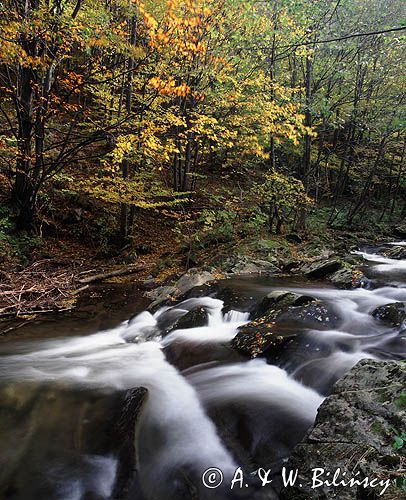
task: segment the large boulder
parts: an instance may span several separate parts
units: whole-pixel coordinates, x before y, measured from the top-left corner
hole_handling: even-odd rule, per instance
[[[274,290],[265,296],[258,306],[255,308],[251,314],[252,318],[258,318],[266,316],[268,320],[275,319],[280,312],[292,306],[299,306],[307,304],[314,300],[312,297],[291,292],[283,290]]]
[[[129,489],[131,485],[136,479],[135,474],[137,453],[135,447],[136,435],[137,431],[136,428],[144,405],[147,399],[147,389],[141,387],[128,390],[125,394],[123,400],[120,414],[112,431],[115,439],[119,446],[117,455],[118,459],[118,464],[112,498],[126,498]]]
[[[393,228],[393,234],[398,237],[401,238],[406,238],[406,224],[402,224],[404,225],[398,225]]]
[[[304,275],[308,278],[315,279],[322,279],[337,271],[342,267],[342,263],[336,259],[328,259],[314,262],[306,265],[302,267],[302,271]]]
[[[289,337],[278,335],[274,330],[274,322],[269,323],[263,322],[253,321],[239,328],[237,334],[232,340],[231,345],[233,348],[251,358],[255,358],[256,357],[272,347],[277,347],[287,341]]]
[[[253,311],[251,315],[253,320],[245,325],[239,327],[238,332],[231,343],[232,347],[246,355],[253,358],[273,348],[277,348],[289,340],[292,336],[291,334],[283,335],[279,334],[275,325],[278,320],[285,312],[298,309],[298,306],[308,304],[314,300],[312,297],[298,294],[281,290],[283,291],[273,291],[268,294]]]
[[[406,497],[400,486],[402,475],[399,471],[404,467],[404,452],[400,449],[396,450],[393,445],[397,432],[403,428],[406,416],[406,406],[404,392],[406,381],[406,363],[369,360],[362,360],[344,377],[336,383],[332,395],[325,400],[319,409],[315,424],[301,443],[296,446],[287,466],[288,470],[298,471],[297,479],[294,486],[285,487],[279,496],[283,500],[356,500],[373,498],[400,499]],[[347,485],[329,486],[323,482],[332,479],[336,472],[339,481],[347,480]],[[348,486],[348,481],[352,478],[367,482],[367,486]],[[380,495],[387,484],[390,485],[381,497]],[[318,480],[324,484],[316,483],[316,476],[320,473]],[[319,470],[313,469],[324,469],[323,473]]]
[[[178,295],[182,295],[190,290],[195,287],[203,285],[206,283],[215,279],[213,275],[207,271],[200,271],[193,268],[186,273],[176,282],[175,286],[178,291]]]
[[[195,287],[199,287],[211,281],[215,280],[215,277],[207,271],[200,271],[196,269],[191,269],[186,273],[173,285],[162,286],[147,292],[144,295],[153,301],[148,308],[153,309],[157,306],[167,301],[173,301],[184,295]]]
[[[199,327],[207,325],[209,317],[207,310],[203,307],[197,307],[191,310],[179,319],[171,326],[170,331]]]
[[[387,257],[392,259],[401,260],[406,259],[406,247],[404,246],[392,246],[392,247],[381,252],[383,255]]]
[[[259,274],[263,273],[270,274],[275,274],[280,272],[280,270],[274,263],[269,261],[270,260],[253,259],[247,256],[243,256],[231,267],[230,271],[234,274],[250,274],[254,273]]]
[[[402,325],[406,320],[406,303],[402,302],[396,302],[381,306],[377,308],[372,312],[372,316],[377,319],[383,322],[389,326],[396,327]]]
[[[302,328],[321,329],[329,330],[337,328],[340,324],[340,320],[332,307],[328,304],[319,300],[315,300],[303,306],[296,307],[292,307],[278,316],[278,322],[286,324],[295,325]]]
[[[339,288],[346,289],[353,289],[361,287],[368,281],[361,271],[353,268],[349,269],[348,268],[340,269],[330,276],[329,279],[333,284]]]

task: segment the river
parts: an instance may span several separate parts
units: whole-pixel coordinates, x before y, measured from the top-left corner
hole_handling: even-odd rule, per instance
[[[16,334],[10,334],[0,342],[0,499],[70,500],[115,498],[114,490],[119,463],[115,424],[120,417],[120,403],[130,388],[145,387],[149,392],[137,428],[137,476],[125,497],[136,500],[180,500],[184,498],[278,498],[278,483],[263,491],[256,490],[254,476],[252,490],[236,492],[225,487],[215,490],[205,488],[200,478],[206,469],[216,466],[229,479],[239,465],[252,471],[259,466],[279,470],[315,419],[317,409],[337,379],[363,358],[405,359],[405,334],[400,327],[385,326],[369,314],[378,306],[406,300],[406,261],[384,258],[376,248],[364,248],[357,254],[364,259],[364,272],[369,277],[368,287],[342,291],[322,282],[309,282],[300,278],[249,277],[233,278],[220,283],[223,293],[189,299],[171,307],[162,307],[153,314],[140,310],[144,303],[127,304],[120,313],[107,318],[108,329],[95,326],[94,317],[67,315],[25,326]],[[340,322],[333,328],[315,328],[293,322],[282,327],[282,335],[296,334],[278,354],[248,360],[228,346],[240,326],[249,321],[249,309],[272,290],[287,290],[312,296],[331,306]],[[196,306],[203,307],[208,313],[207,325],[175,331],[163,335],[174,321]]]

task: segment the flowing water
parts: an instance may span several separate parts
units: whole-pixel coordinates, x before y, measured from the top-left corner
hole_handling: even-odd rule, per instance
[[[55,338],[50,338],[50,326],[40,321],[31,332],[29,326],[15,337],[10,336],[0,344],[0,498],[57,500],[112,499],[119,465],[118,443],[114,425],[120,415],[120,405],[128,389],[146,387],[148,395],[140,417],[136,439],[137,459],[137,478],[126,497],[137,500],[155,500],[193,498],[277,498],[278,484],[260,493],[253,482],[249,492],[231,490],[226,486],[238,465],[252,471],[259,467],[271,467],[275,475],[314,420],[318,408],[336,380],[363,358],[402,359],[406,358],[405,333],[400,327],[392,328],[374,319],[370,314],[376,307],[393,302],[406,301],[406,261],[388,259],[376,253],[376,249],[363,249],[359,254],[365,261],[365,272],[371,278],[368,288],[338,290],[328,285],[265,277],[227,280],[213,291],[213,297],[190,298],[171,307],[163,307],[153,314],[143,311],[131,319],[95,332],[94,320],[62,317],[51,325]],[[338,320],[333,329],[322,324],[318,329],[294,321],[280,326],[281,333],[290,337],[278,352],[248,361],[229,347],[229,342],[236,334],[238,327],[249,321],[249,309],[274,289],[290,290],[317,298],[329,306]],[[196,307],[203,307],[208,313],[207,325],[168,332],[175,321]],[[204,471],[211,467],[222,469],[226,479],[223,489],[206,489],[200,479]]]

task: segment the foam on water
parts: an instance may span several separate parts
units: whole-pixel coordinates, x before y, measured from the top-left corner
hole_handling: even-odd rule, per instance
[[[223,315],[223,301],[209,297],[188,299],[177,305],[163,307],[153,314],[146,311],[113,329],[82,337],[27,342],[16,349],[18,354],[2,355],[0,370],[0,383],[46,382],[110,392],[140,387],[148,388],[148,396],[141,418],[138,440],[140,480],[143,488],[152,498],[166,496],[160,489],[177,469],[189,469],[199,474],[207,467],[216,466],[231,474],[237,464],[217,433],[216,427],[206,411],[218,406],[244,403],[268,408],[276,414],[287,414],[306,427],[314,420],[318,406],[324,400],[317,389],[335,381],[361,359],[376,357],[369,351],[398,338],[398,331],[377,322],[371,315],[372,309],[393,302],[406,300],[406,288],[385,286],[374,290],[363,289],[345,290],[310,287],[304,293],[330,303],[340,320],[338,328],[325,331],[312,329],[303,332],[299,362],[289,372],[287,363],[275,367],[262,359],[224,364],[206,363],[181,372],[166,360],[163,349],[178,341],[195,350],[200,344],[219,346],[230,341],[236,334],[238,327],[249,321],[249,313],[231,310]],[[110,498],[116,472],[116,459],[111,457],[93,457],[94,483],[90,489],[102,498]],[[177,320],[196,307],[204,308],[208,314],[208,325],[192,328],[172,330]],[[367,260],[376,264],[373,268],[382,273],[406,270],[406,262],[363,252],[356,252]],[[73,500],[81,498],[86,488],[68,472],[59,498]],[[303,288],[289,287],[292,292],[303,293]]]
[[[381,273],[388,273],[401,272],[406,271],[406,260],[402,259],[394,259],[388,258],[378,254],[372,254],[365,252],[360,251],[356,251],[352,254],[362,256],[365,260],[378,264],[374,266],[375,270]]]

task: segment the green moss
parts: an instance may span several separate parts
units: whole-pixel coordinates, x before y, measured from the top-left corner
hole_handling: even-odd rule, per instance
[[[394,401],[395,406],[399,409],[401,410],[405,410],[406,408],[406,393],[402,393],[399,398]]]
[[[278,239],[263,239],[258,241],[258,248],[263,249],[275,249],[284,247],[288,247],[288,244],[286,240]]]
[[[371,426],[371,430],[376,434],[380,436],[384,436],[386,434],[385,429],[381,422],[377,421],[374,421]]]

